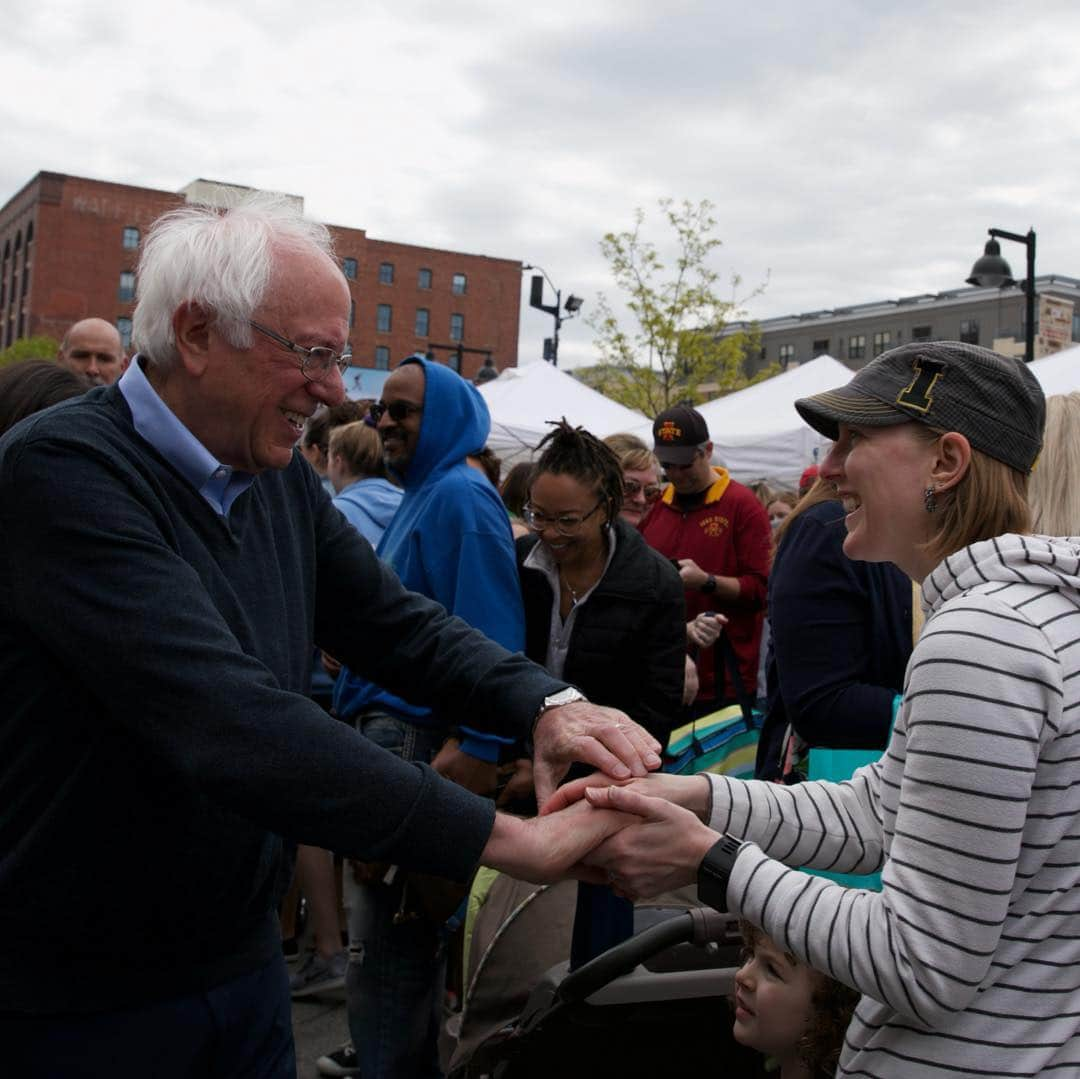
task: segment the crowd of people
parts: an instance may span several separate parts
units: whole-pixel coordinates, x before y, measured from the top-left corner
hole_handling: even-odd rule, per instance
[[[290,997],[344,987],[351,1040],[319,1061],[326,1075],[439,1076],[437,1042],[455,926],[478,865],[533,882],[580,879],[570,963],[577,966],[631,935],[634,900],[696,883],[700,901],[742,917],[747,950],[733,1001],[734,1037],[772,1057],[781,1077],[1067,1074],[1080,1071],[1080,986],[1072,986],[1080,888],[1078,760],[1080,561],[1080,394],[1046,400],[1025,364],[968,344],[919,342],[878,355],[842,388],[797,402],[803,419],[833,443],[796,489],[740,483],[716,462],[704,416],[682,403],[654,417],[652,445],[626,434],[602,439],[564,420],[500,482],[483,396],[450,369],[418,355],[402,360],[375,401],[345,401],[349,299],[326,232],[284,200],[256,194],[225,213],[193,206],[164,215],[143,244],[130,360],[109,323],[90,318],[71,327],[54,361],[28,361],[0,371],[0,636],[8,707],[0,740],[0,1030],[16,1075],[292,1076]],[[755,780],[663,773],[661,754],[673,729],[735,703],[762,713]],[[313,925],[312,949],[288,969],[281,939],[292,935],[299,888]],[[855,751],[845,770],[826,751]]]

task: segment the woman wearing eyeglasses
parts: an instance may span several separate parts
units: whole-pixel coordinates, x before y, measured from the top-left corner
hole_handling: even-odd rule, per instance
[[[620,513],[623,502],[623,471],[614,452],[588,432],[562,420],[541,444],[542,453],[533,473],[522,518],[532,534],[517,540],[518,565],[524,606],[527,656],[580,689],[592,701],[621,708],[664,744],[681,711],[685,647],[685,602],[681,580],[670,562],[651,549]],[[575,930],[573,962],[582,961],[631,934],[633,909],[605,889],[581,888]]]

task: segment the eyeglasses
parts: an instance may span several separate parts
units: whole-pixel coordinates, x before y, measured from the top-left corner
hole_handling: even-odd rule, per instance
[[[387,412],[395,423],[402,423],[410,414],[419,413],[423,411],[423,407],[400,400],[395,400],[388,403],[381,400],[370,405],[369,414],[376,425]]]
[[[623,482],[624,497],[631,498],[642,492],[647,503],[651,503],[657,500],[660,496],[662,492],[662,487],[657,484],[651,484],[643,485],[634,480],[628,479]]]
[[[336,368],[343,376],[351,363],[351,350],[348,346],[339,356],[330,348],[318,346],[309,349],[301,346],[254,320],[248,320],[250,326],[257,331],[300,357],[300,370],[305,379],[312,382],[322,381]]]
[[[539,512],[530,504],[526,503],[522,510],[522,517],[527,527],[535,531],[542,531],[549,527],[553,527],[558,534],[565,536],[572,536],[579,530],[584,521],[594,514],[604,503],[601,499],[592,509],[583,515],[571,514],[562,514],[554,516]]]

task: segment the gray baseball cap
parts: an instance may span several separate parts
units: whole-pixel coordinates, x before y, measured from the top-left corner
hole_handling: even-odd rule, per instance
[[[962,433],[974,448],[1025,473],[1030,472],[1041,448],[1045,418],[1045,397],[1038,381],[1024,362],[974,345],[947,341],[908,344],[883,353],[859,371],[844,387],[797,400],[794,405],[804,421],[825,437],[836,440],[840,423],[868,427],[885,426],[914,421],[939,430]]]

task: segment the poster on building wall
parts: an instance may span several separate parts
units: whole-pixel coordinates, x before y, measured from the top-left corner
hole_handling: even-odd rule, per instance
[[[1035,346],[1035,357],[1041,357],[1058,351],[1072,344],[1072,326],[1074,307],[1073,301],[1053,296],[1044,295],[1039,298],[1038,331]]]

